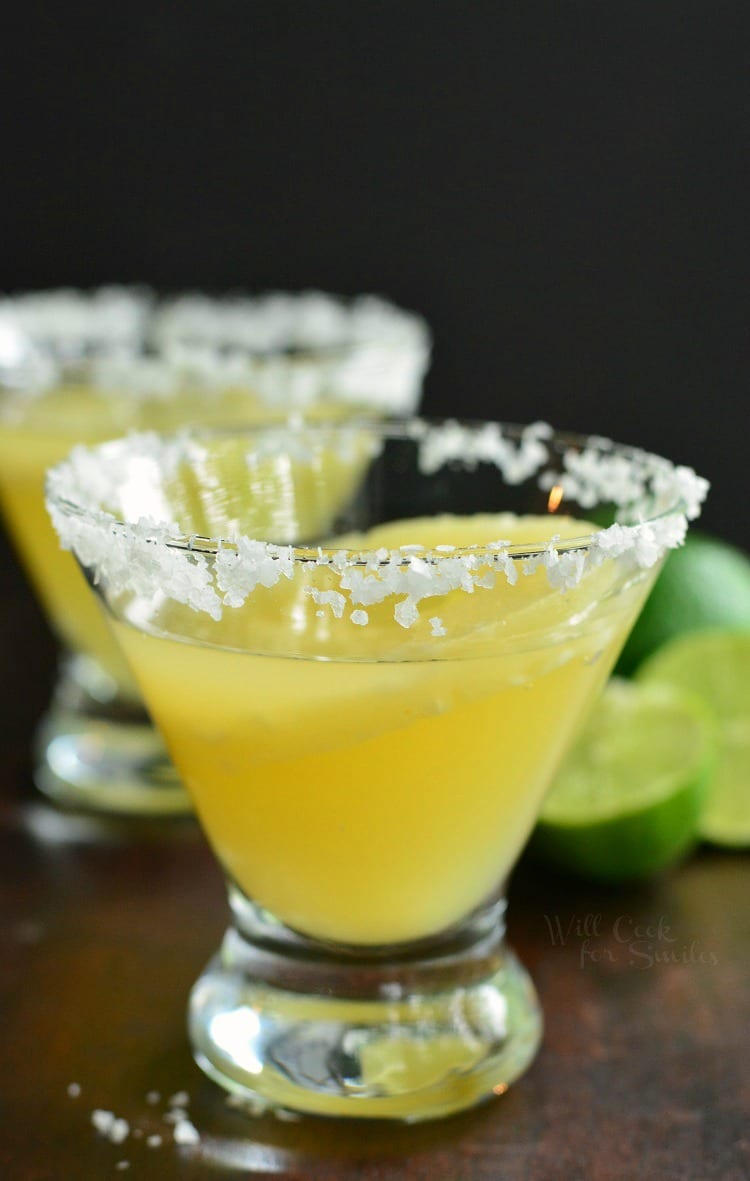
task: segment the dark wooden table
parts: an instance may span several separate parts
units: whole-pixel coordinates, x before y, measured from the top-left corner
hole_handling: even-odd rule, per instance
[[[0,1177],[5,1181],[76,1181],[121,1176],[162,1181],[241,1177],[379,1181],[604,1181],[654,1177],[664,1181],[747,1181],[750,1163],[750,857],[706,851],[651,885],[606,893],[520,866],[511,889],[511,940],[535,978],[546,1016],[545,1044],[530,1071],[500,1100],[440,1123],[412,1127],[248,1116],[231,1108],[193,1064],[187,1047],[184,1013],[188,988],[217,943],[226,917],[220,876],[197,829],[190,821],[148,825],[102,824],[61,814],[41,800],[29,784],[28,751],[33,726],[46,701],[55,666],[53,645],[18,573],[6,560],[0,569],[2,783],[0,787]],[[188,1091],[190,1116],[202,1135],[198,1147],[176,1147],[163,1116],[169,1095]],[[119,1146],[98,1135],[90,1121],[96,1107],[129,1120],[131,1135]],[[146,1143],[155,1134],[164,1138],[159,1148]]]

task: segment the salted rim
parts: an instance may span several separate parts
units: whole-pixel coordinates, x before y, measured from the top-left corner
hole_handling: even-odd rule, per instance
[[[398,413],[413,411],[432,348],[429,328],[422,318],[372,294],[348,298],[312,291],[214,297],[195,293],[158,299],[148,288],[105,287],[89,292],[68,289],[27,293],[0,299],[0,334],[14,331],[18,339],[5,341],[6,365],[0,347],[0,378],[8,393],[22,393],[25,397],[48,393],[66,379],[87,382],[101,391],[152,399],[167,398],[187,385],[206,392],[251,384],[260,398],[269,405],[304,408],[325,392],[336,401],[360,402]]]
[[[339,591],[306,589],[319,606],[329,606],[335,618],[342,618],[348,604],[354,609],[347,618],[358,624],[368,623],[366,608],[391,596],[403,596],[393,609],[397,622],[408,628],[420,618],[418,603],[460,589],[472,593],[503,575],[509,585],[543,567],[552,588],[564,591],[578,584],[586,570],[616,558],[642,569],[655,565],[668,549],[682,545],[689,521],[698,516],[709,485],[691,469],[635,448],[618,445],[605,438],[556,433],[547,423],[535,423],[525,427],[501,423],[358,418],[343,424],[300,422],[279,426],[184,432],[166,437],[146,432],[89,448],[80,446],[47,474],[47,506],[63,547],[74,551],[95,582],[141,594],[161,593],[220,620],[224,607],[241,607],[257,586],[270,587],[293,574],[296,563],[326,566],[339,583]],[[227,538],[183,534],[178,523],[142,517],[135,521],[121,520],[100,505],[114,502],[127,465],[133,458],[148,459],[168,469],[193,453],[203,439],[241,435],[275,440],[280,454],[289,449],[296,432],[348,441],[370,437],[376,445],[387,438],[411,439],[417,444],[419,469],[428,477],[447,464],[493,464],[511,486],[533,478],[544,492],[556,486],[585,510],[601,503],[612,504],[633,523],[618,522],[600,530],[563,540],[553,535],[547,544],[498,541],[483,545],[358,549],[280,545],[243,535]],[[440,618],[432,618],[433,635],[444,635]],[[553,458],[562,470],[549,470]]]

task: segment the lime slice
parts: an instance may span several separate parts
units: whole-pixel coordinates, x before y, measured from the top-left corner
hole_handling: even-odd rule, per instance
[[[666,685],[643,685],[613,679],[608,686],[563,765],[546,800],[531,844],[534,852],[548,862],[586,877],[612,882],[648,875],[670,864],[695,843],[698,821],[714,759],[714,729],[710,711],[696,698]]]
[[[699,825],[700,836],[716,844],[737,847],[750,846],[750,634],[731,630],[721,630],[685,635],[666,645],[639,670],[638,677],[644,688],[665,684],[700,695],[715,713],[718,721],[718,757]]]
[[[682,548],[672,551],[627,641],[617,667],[618,673],[629,675],[664,644],[681,634],[715,628],[750,631],[750,557],[739,549],[718,538],[705,534],[691,532]]]

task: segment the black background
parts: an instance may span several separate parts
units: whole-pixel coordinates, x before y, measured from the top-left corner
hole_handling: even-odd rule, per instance
[[[558,427],[613,435],[695,466],[715,484],[703,524],[749,546],[746,494],[750,302],[748,266],[750,189],[746,175],[750,110],[750,4],[743,2],[488,2],[476,0],[205,0],[201,3],[130,0],[121,4],[26,3],[7,21],[0,78],[2,245],[0,289],[145,280],[163,288],[321,288],[346,293],[373,289],[424,312],[435,330],[436,348],[425,404],[428,411],[550,420]]]

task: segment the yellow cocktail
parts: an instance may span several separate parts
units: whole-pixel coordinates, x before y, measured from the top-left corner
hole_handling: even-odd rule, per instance
[[[502,886],[533,824],[554,769],[614,662],[668,546],[678,544],[706,489],[695,475],[638,452],[557,438],[546,428],[353,422],[162,440],[149,436],[106,446],[59,469],[51,479],[49,503],[57,528],[94,576],[115,620],[115,631],[229,880],[234,923],[193,993],[190,1030],[199,1064],[227,1087],[305,1110],[333,1114],[425,1118],[463,1107],[504,1086],[526,1067],[539,1040],[539,1015],[528,978],[502,942]],[[148,474],[138,487],[160,522],[139,523],[131,504],[134,471]]]
[[[103,615],[73,560],[59,548],[44,507],[43,474],[80,442],[92,443],[138,429],[175,430],[183,426],[260,421],[297,409],[314,417],[337,419],[364,407],[409,411],[416,405],[429,352],[429,336],[422,320],[366,296],[348,304],[320,294],[215,300],[193,295],[159,303],[142,291],[104,289],[96,293],[52,292],[0,301],[0,505],[6,525],[53,628],[69,653],[52,712],[39,731],[37,783],[63,802],[127,812],[185,810],[186,799],[143,712],[140,695]]]
[[[350,622],[333,657],[321,660],[262,654],[267,642],[255,615],[239,636],[236,617],[212,630],[211,645],[175,642],[118,622],[116,632],[225,870],[242,891],[292,928],[314,937],[355,944],[382,944],[422,938],[449,927],[482,902],[513,864],[534,822],[543,794],[573,727],[609,672],[646,586],[619,593],[617,604],[600,604],[611,587],[612,572],[599,570],[561,601],[541,568],[519,587],[497,586],[480,608],[503,622],[502,628],[484,622],[477,637],[474,600],[458,589],[438,608],[447,636],[430,645],[432,626],[425,620],[406,637],[385,603],[369,613],[366,626]],[[356,540],[358,548],[373,550],[405,543],[479,545],[502,538],[512,542],[549,541],[550,518],[501,516],[431,519],[380,527]],[[288,611],[294,588],[285,583],[269,591],[265,611]],[[547,647],[570,612],[587,613],[587,624]],[[591,531],[591,526],[567,518],[555,521],[554,532],[571,538]]]
[[[252,389],[225,389],[208,391],[185,385],[166,400],[134,398],[128,391],[61,383],[51,390],[37,394],[20,412],[0,420],[0,504],[7,529],[57,636],[70,651],[89,658],[113,684],[113,694],[140,702],[140,695],[97,600],[88,591],[77,564],[59,545],[44,504],[44,479],[46,471],[66,457],[76,444],[97,442],[137,429],[174,430],[185,424],[209,426],[228,422],[256,422],[277,418],[279,413],[262,401]],[[346,416],[340,404],[324,400],[313,408],[312,416],[333,419]]]

